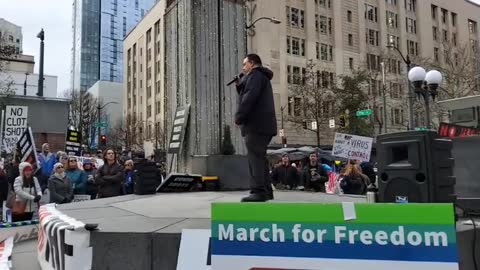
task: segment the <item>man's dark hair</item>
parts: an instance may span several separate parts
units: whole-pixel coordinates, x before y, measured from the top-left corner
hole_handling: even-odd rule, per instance
[[[263,66],[262,65],[262,61],[260,57],[256,54],[248,54],[246,57],[247,59],[255,65]]]

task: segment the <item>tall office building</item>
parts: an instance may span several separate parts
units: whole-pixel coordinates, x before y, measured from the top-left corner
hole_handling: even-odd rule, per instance
[[[17,54],[21,54],[22,52],[22,43],[23,41],[22,28],[2,18],[0,18],[0,40],[2,41],[3,45],[6,45],[15,47],[15,50]]]
[[[84,91],[88,89],[99,80],[115,82],[123,82],[123,39],[132,28],[134,28],[141,19],[151,8],[155,4],[156,0],[74,0],[73,7],[72,25],[73,29],[72,65],[71,72],[71,85],[72,89]]]
[[[479,6],[464,0],[274,0],[250,0],[248,4],[250,22],[262,17],[275,17],[282,21],[279,31],[271,31],[278,28],[266,20],[259,21],[249,36],[249,51],[259,53],[264,63],[276,73],[272,82],[274,88],[277,113],[277,119],[287,119],[298,116],[302,113],[302,102],[300,97],[293,95],[291,88],[301,84],[309,60],[314,62],[318,82],[323,85],[331,85],[332,78],[344,74],[348,74],[359,67],[380,75],[369,83],[368,92],[369,97],[376,96],[377,100],[368,101],[377,118],[383,119],[382,88],[381,62],[384,62],[386,73],[388,131],[405,130],[408,124],[407,87],[407,67],[397,52],[387,48],[387,44],[394,44],[405,56],[409,55],[415,65],[418,59],[427,59],[438,65],[447,65],[449,60],[454,58],[459,50],[466,48],[473,57],[478,49],[480,10]],[[315,133],[303,129],[285,120],[285,132],[289,144],[317,144]],[[318,128],[323,130],[321,144],[332,144],[332,136],[336,129],[330,129],[328,120],[324,123],[317,123]],[[415,126],[425,125],[421,111],[415,118]],[[332,112],[329,118],[335,118],[339,115]],[[274,141],[280,143],[280,138],[276,137]],[[331,109],[324,108],[327,114]]]

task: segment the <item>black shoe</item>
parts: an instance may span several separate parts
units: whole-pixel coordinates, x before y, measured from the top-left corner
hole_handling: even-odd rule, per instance
[[[268,195],[256,193],[253,193],[248,196],[241,199],[241,202],[264,202],[268,201]]]

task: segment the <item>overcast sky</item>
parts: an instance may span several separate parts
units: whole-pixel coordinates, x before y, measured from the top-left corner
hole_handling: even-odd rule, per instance
[[[71,21],[73,0],[0,0],[0,17],[22,27],[23,35],[23,54],[34,55],[36,63],[34,72],[38,73],[39,61],[39,47],[40,41],[36,36],[43,27],[45,31],[45,74],[58,76],[58,92],[60,93],[69,87],[72,40]]]

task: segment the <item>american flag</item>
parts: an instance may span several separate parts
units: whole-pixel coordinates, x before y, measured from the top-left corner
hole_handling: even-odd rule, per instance
[[[330,172],[328,175],[328,182],[326,186],[326,193],[330,194],[334,194],[335,190],[336,183],[337,179],[337,174],[333,172]]]

